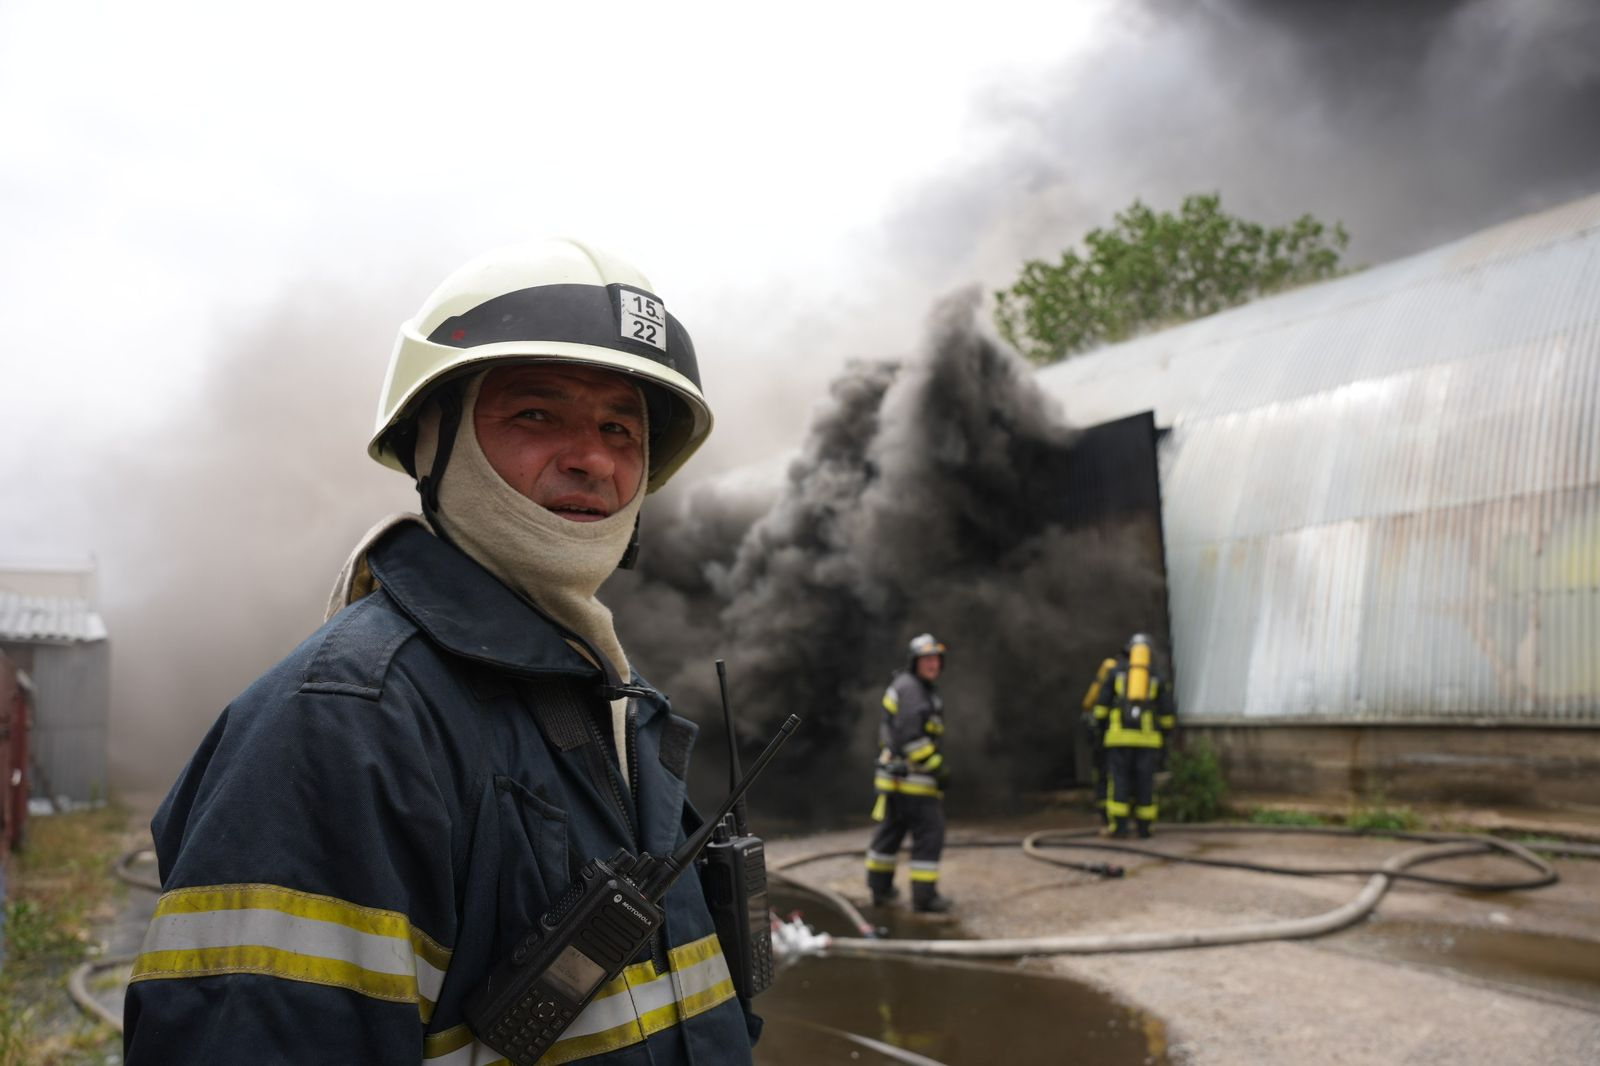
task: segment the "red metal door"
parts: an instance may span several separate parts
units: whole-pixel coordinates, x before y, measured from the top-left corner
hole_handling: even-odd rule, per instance
[[[0,853],[7,854],[20,844],[27,813],[28,791],[27,769],[28,763],[28,698],[14,663],[0,653]]]

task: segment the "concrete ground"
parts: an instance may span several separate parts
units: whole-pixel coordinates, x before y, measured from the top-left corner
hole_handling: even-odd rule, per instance
[[[1329,1064],[1600,1062],[1600,861],[1556,859],[1560,883],[1531,891],[1482,893],[1403,883],[1392,886],[1372,918],[1349,930],[1313,940],[1117,955],[1033,957],[1019,964],[1087,982],[1164,1021],[1167,1055],[1189,1064]],[[942,890],[956,899],[960,935],[978,938],[1202,929],[1319,914],[1355,898],[1366,878],[1353,876],[1298,878],[1194,866],[1129,855],[1059,851],[1063,857],[1118,862],[1129,870],[1125,879],[1107,880],[1031,860],[1018,848],[951,848],[943,862]],[[1173,853],[1298,865],[1375,865],[1412,844],[1375,838],[1186,836],[1159,826],[1152,847]],[[869,827],[767,841],[772,866],[794,857],[842,848],[850,854],[801,865],[790,873],[866,904],[860,855]],[[1023,835],[1043,829],[1076,829],[1090,824],[1084,814],[1069,810],[1006,823],[952,824],[950,839]],[[131,888],[121,920],[104,931],[109,955],[138,949],[156,893]],[[1486,879],[1522,877],[1524,869],[1499,859],[1469,858],[1426,866],[1420,871]],[[118,1010],[124,972],[112,971],[94,989],[107,1006]],[[1505,829],[1501,815],[1456,813],[1454,825],[1484,820]],[[926,920],[929,936],[958,932],[940,919]],[[1072,1061],[1071,1034],[1064,1034],[1062,1061]],[[1538,828],[1558,832],[1564,824],[1552,820]]]
[[[1560,883],[1539,889],[1504,893],[1473,892],[1402,882],[1392,886],[1372,917],[1352,929],[1317,939],[1118,955],[1036,957],[1022,962],[1091,983],[1164,1020],[1170,1056],[1189,1064],[1341,1064],[1563,1062],[1600,1062],[1600,861],[1554,860]],[[1367,880],[1357,876],[1299,878],[1195,866],[1142,857],[1062,851],[1063,857],[1121,862],[1129,872],[1122,880],[1107,880],[1031,860],[1020,848],[949,848],[943,861],[942,890],[954,897],[963,934],[977,938],[1203,929],[1324,913],[1354,898]],[[1174,853],[1297,865],[1376,865],[1412,843],[1384,839],[1293,836],[1199,837],[1161,831],[1151,845]],[[861,859],[855,855],[807,863],[790,871],[804,881],[833,888],[864,905]],[[837,848],[863,849],[869,830],[769,841],[769,863]],[[951,825],[951,840],[1086,826],[1084,815],[1072,813],[1007,824]],[[1528,871],[1503,859],[1471,857],[1428,865],[1418,871],[1486,879],[1518,879]],[[1067,1033],[1062,1061],[1072,1061]]]

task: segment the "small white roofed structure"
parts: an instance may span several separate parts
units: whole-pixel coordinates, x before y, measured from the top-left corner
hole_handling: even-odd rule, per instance
[[[1600,725],[1600,199],[1599,195],[1490,229],[1428,252],[1269,298],[1065,361],[1038,373],[1074,423],[1086,426],[1152,408],[1165,435],[1160,461],[1177,695],[1184,717],[1218,724],[1268,721]]]
[[[0,641],[38,642],[103,641],[108,635],[104,622],[85,600],[55,596],[26,596],[5,588],[0,588]]]
[[[30,780],[34,795],[81,804],[108,799],[109,642],[107,628],[94,606],[95,572],[87,566],[0,569],[0,647],[33,681],[34,719],[30,742],[33,769]]]

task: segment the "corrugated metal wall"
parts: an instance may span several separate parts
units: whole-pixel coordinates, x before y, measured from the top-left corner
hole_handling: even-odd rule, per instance
[[[80,802],[103,801],[108,798],[107,788],[109,677],[109,641],[35,645],[30,673],[37,693],[35,727],[30,740],[37,772],[33,781],[35,793]]]
[[[1171,432],[1162,446],[1162,483],[1178,698],[1185,716],[1206,719],[1472,720],[1600,724],[1600,195],[1409,258],[1080,357],[1039,374],[1075,422],[1090,423],[1152,407]]]

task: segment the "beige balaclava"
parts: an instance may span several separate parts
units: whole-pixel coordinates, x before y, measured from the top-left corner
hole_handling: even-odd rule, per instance
[[[487,370],[474,375],[465,386],[461,418],[454,446],[438,489],[438,520],[449,539],[508,586],[527,597],[555,621],[580,636],[609,661],[624,684],[631,680],[630,668],[614,629],[611,612],[595,597],[600,585],[614,572],[629,543],[646,490],[643,477],[632,499],[615,513],[595,522],[572,522],[550,512],[515,490],[495,471],[482,451],[475,430],[475,407]],[[429,405],[419,419],[414,468],[421,473],[430,470],[437,448],[440,417],[437,405]],[[612,701],[614,735],[620,764],[626,777],[625,740],[626,699]]]

